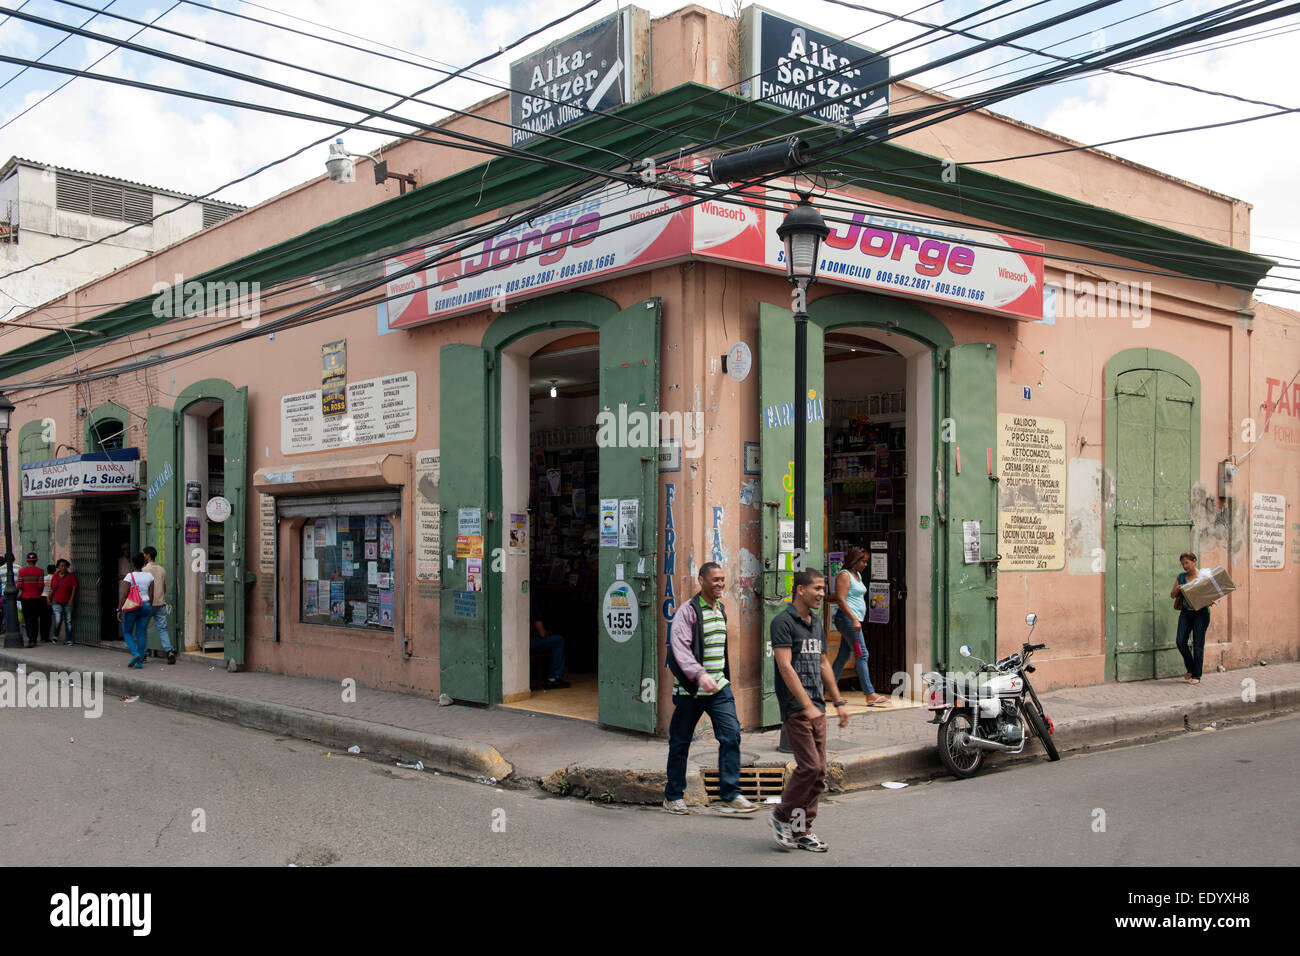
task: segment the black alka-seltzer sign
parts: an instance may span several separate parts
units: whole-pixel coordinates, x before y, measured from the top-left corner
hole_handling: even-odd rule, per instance
[[[859,127],[869,120],[887,115],[889,108],[889,61],[874,51],[752,5],[743,11],[741,28],[745,52],[742,74],[749,84],[748,96],[794,112],[818,106],[808,116],[812,119],[848,127]]]
[[[600,112],[624,105],[643,95],[647,71],[648,13],[635,7],[626,7],[618,13],[511,64],[511,124],[511,146],[520,146],[538,138],[538,134],[554,132]]]

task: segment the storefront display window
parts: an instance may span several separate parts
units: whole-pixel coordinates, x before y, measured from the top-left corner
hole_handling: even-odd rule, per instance
[[[306,520],[302,530],[302,622],[307,623],[370,629],[393,630],[398,587],[394,570],[394,531],[392,523],[382,515],[336,515]]]

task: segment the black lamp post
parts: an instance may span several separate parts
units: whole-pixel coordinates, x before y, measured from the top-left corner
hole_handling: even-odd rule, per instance
[[[11,415],[16,406],[0,391],[0,484],[2,490],[4,517],[4,533],[6,574],[3,596],[5,636],[4,645],[5,649],[23,647],[23,642],[18,628],[17,605],[17,590],[14,578],[10,506],[7,438],[10,428]]]
[[[793,302],[795,330],[794,474],[794,542],[796,570],[803,568],[808,544],[806,539],[807,481],[807,321],[806,290],[815,281],[818,266],[820,245],[830,231],[821,216],[804,196],[786,216],[777,232],[784,243],[787,277],[794,287]]]

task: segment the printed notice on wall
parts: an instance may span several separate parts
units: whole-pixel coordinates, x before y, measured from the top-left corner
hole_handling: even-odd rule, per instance
[[[416,510],[416,546],[415,550],[416,576],[417,581],[440,582],[440,520],[439,503],[440,451],[436,449],[415,453]]]
[[[1284,496],[1272,494],[1254,493],[1252,501],[1251,526],[1252,568],[1258,570],[1279,570],[1284,568],[1286,536],[1286,504]]]
[[[346,414],[326,419],[322,412],[322,394],[320,389],[282,396],[281,431],[281,449],[283,454],[296,454],[363,445],[410,440],[416,434],[416,372],[409,371],[346,384]]]
[[[998,550],[1001,558],[997,567],[1001,571],[1062,570],[1066,565],[1066,426],[1063,420],[1022,415],[998,414],[997,458],[999,498]]]
[[[262,574],[273,574],[275,570],[275,544],[276,524],[275,517],[276,513],[274,496],[262,494],[259,496],[260,512],[259,567]]]

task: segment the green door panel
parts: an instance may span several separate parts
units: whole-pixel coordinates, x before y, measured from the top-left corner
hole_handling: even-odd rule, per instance
[[[967,643],[973,655],[989,662],[997,657],[997,530],[998,514],[997,485],[988,475],[987,450],[996,448],[996,347],[990,344],[978,343],[953,347],[948,353],[945,417],[950,420],[940,424],[940,435],[952,438],[942,445],[945,497],[942,519],[947,545],[947,627],[936,653],[939,662],[949,668],[962,667],[957,648]],[[979,521],[981,562],[966,564],[964,544],[964,522]],[[1001,465],[995,461],[995,473]]]
[[[245,660],[245,617],[246,573],[249,553],[245,533],[247,465],[247,387],[238,387],[224,400],[224,495],[231,504],[231,513],[225,524],[225,539],[227,547],[225,571],[224,608],[225,625],[223,629],[224,655],[228,665],[241,666]]]
[[[1141,368],[1122,372],[1115,379],[1115,459],[1116,489],[1115,512],[1115,677],[1122,682],[1181,674],[1183,663],[1175,643],[1178,617],[1167,594],[1178,571],[1178,555],[1190,546],[1189,508],[1194,446],[1198,422],[1195,392],[1180,376],[1164,370]]]
[[[487,536],[487,467],[488,461],[486,351],[476,346],[458,344],[441,347],[439,376],[441,469],[440,494],[443,521],[439,623],[441,691],[462,702],[491,703],[500,699],[500,678],[489,681],[489,672],[494,670],[488,647],[484,594],[465,591],[467,557],[455,557],[459,521],[462,511],[468,521],[476,508],[482,535]],[[484,586],[494,586],[495,576],[483,575]]]
[[[760,423],[760,455],[762,503],[762,572],[758,589],[763,608],[760,715],[763,727],[781,722],[775,691],[776,676],[770,643],[770,623],[784,610],[792,590],[792,555],[780,552],[779,521],[786,521],[793,529],[794,449],[794,322],[791,309],[760,302],[759,313]],[[820,325],[808,323],[808,397],[804,413],[808,415],[806,478],[809,531],[806,567],[824,570],[824,364],[824,332]]]
[[[658,609],[655,564],[657,547],[658,449],[647,443],[656,441],[659,404],[659,348],[661,305],[658,299],[643,301],[600,321],[600,411],[629,422],[627,438],[634,439],[633,421],[647,422],[646,445],[635,446],[628,442],[603,443],[599,450],[599,498],[638,501],[638,547],[599,547],[598,615],[598,713],[601,724],[647,732],[656,730]],[[634,616],[635,627],[625,626]]]
[[[168,600],[167,623],[174,647],[183,649],[184,642],[178,610],[183,600],[179,583],[182,579],[180,566],[183,559],[177,537],[176,496],[179,468],[177,462],[177,415],[170,409],[151,405],[147,410],[147,457],[149,482],[143,505],[144,544],[154,546],[158,552],[158,563],[165,569]],[[150,628],[149,647],[162,649],[155,628]]]
[[[30,549],[39,555],[42,568],[54,560],[52,529],[53,501],[48,500],[19,498],[18,524],[13,551],[20,556]],[[47,460],[53,457],[51,444],[48,439],[44,422],[37,420],[26,423],[20,430],[18,443],[20,474],[22,465]],[[21,480],[16,487],[21,490]]]

